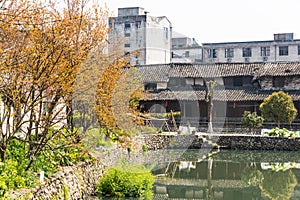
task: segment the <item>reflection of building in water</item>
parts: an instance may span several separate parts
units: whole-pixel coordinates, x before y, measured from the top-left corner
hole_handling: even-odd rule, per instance
[[[209,165],[208,161],[200,162],[192,162],[188,161],[171,163],[168,167],[168,173],[174,178],[166,178],[158,179],[155,184],[155,194],[160,196],[164,195],[168,199],[207,199],[208,195],[213,196],[213,199],[232,200],[238,199],[247,200],[264,200],[269,199],[264,196],[264,192],[260,189],[258,185],[262,185],[263,177],[264,172],[270,172],[270,169],[266,170],[261,167],[260,163],[246,163],[227,161],[219,161],[213,160],[211,169]],[[293,194],[290,199],[300,199],[300,186],[299,181],[293,190]],[[287,169],[287,172],[292,173],[294,177],[300,178],[300,172],[296,169]],[[163,174],[165,169],[161,169],[153,173],[158,174]],[[276,176],[276,172],[274,172],[274,176]],[[282,171],[279,173],[286,173]],[[287,186],[290,183],[286,183]]]
[[[196,162],[186,161],[180,161],[179,164],[180,162],[179,166],[179,170],[188,169],[186,170],[190,171],[190,169],[195,169],[196,167]]]

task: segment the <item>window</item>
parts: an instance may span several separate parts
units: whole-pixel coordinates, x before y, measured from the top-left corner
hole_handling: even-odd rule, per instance
[[[241,76],[237,76],[233,77],[233,86],[243,86],[243,77]]]
[[[129,45],[128,43],[124,45],[125,48],[129,48],[130,47],[130,43]]]
[[[288,54],[288,46],[279,46],[279,56],[287,56]]]
[[[131,34],[129,33],[125,33],[125,37],[130,37]]]
[[[185,78],[174,77],[170,77],[168,84],[168,86],[173,87],[180,86],[184,86],[186,85],[186,81]]]
[[[267,47],[261,47],[261,56],[263,57],[270,56],[270,47],[269,46]]]
[[[164,27],[164,31],[163,35],[164,33],[164,38],[167,39],[168,39],[169,33],[168,28],[166,27]]]
[[[298,55],[300,55],[300,45],[298,45]]]
[[[125,25],[125,29],[130,29],[131,28],[131,24],[127,23],[125,23],[124,27]]]
[[[225,58],[230,58],[234,57],[234,49],[232,48],[226,48],[225,51]]]
[[[285,77],[278,77],[280,76],[276,77],[277,76],[273,77],[273,87],[281,88],[284,87],[285,79]]]
[[[135,23],[136,28],[140,28],[141,26],[141,21],[136,21],[136,25]]]
[[[146,91],[152,91],[152,92],[156,90],[157,88],[157,84],[155,83],[146,83],[148,84],[144,84],[146,85],[144,86]]]
[[[251,48],[243,48],[243,57],[251,57],[252,56],[252,52]]]
[[[215,49],[209,49],[207,50],[208,52],[208,57],[211,58],[217,58],[217,50]]]
[[[189,53],[191,53],[189,51],[185,51],[185,57],[189,57]]]

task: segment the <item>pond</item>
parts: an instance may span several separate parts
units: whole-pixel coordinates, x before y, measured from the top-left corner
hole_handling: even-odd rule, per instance
[[[178,158],[171,161],[166,161],[152,167],[152,172],[157,176],[154,188],[154,199],[160,200],[165,199],[203,199],[226,200],[259,200],[278,199],[282,200],[287,199],[300,199],[300,152],[254,151],[237,151],[223,150],[216,152],[211,156],[205,157],[206,151],[202,149],[200,150],[188,150],[183,153],[178,154],[179,149],[164,153],[177,156]]]

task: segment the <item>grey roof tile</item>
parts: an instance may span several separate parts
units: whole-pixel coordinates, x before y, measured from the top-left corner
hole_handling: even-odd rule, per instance
[[[213,99],[217,101],[262,101],[268,96],[274,92],[276,91],[272,90],[268,90],[242,89],[218,89],[220,90],[215,90],[214,93]],[[175,91],[165,90],[158,93],[153,93],[147,94],[147,99],[150,100],[176,100],[181,101],[186,100],[190,100],[192,101],[197,100],[202,101],[200,100],[205,100],[205,90],[187,91]],[[294,90],[292,91],[288,91],[288,92],[295,101],[300,99],[300,91],[298,90]]]

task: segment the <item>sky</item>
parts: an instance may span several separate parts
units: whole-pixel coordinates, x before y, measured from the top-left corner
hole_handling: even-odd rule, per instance
[[[143,7],[152,16],[166,16],[171,22],[173,27],[173,31],[178,32],[194,39],[201,43],[222,42],[259,41],[268,40],[273,40],[273,33],[294,33],[294,39],[300,39],[300,0],[184,0],[106,0],[98,0],[106,4],[113,16],[117,16],[117,9],[124,7]]]

